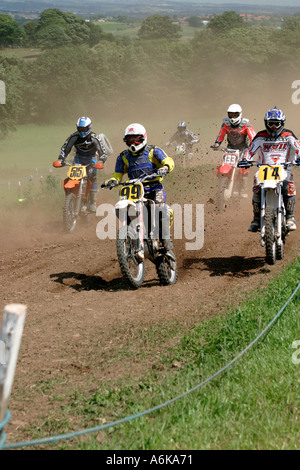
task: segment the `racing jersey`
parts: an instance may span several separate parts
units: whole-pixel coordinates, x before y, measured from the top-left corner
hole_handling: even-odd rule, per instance
[[[76,151],[76,155],[79,159],[81,164],[89,164],[94,157],[98,154],[100,162],[104,163],[107,159],[106,151],[101,142],[97,137],[95,133],[91,133],[87,136],[83,138],[80,135],[78,131],[70,135],[62,147],[60,152],[59,159],[63,161],[66,159],[72,148],[74,146]]]
[[[283,129],[278,137],[271,137],[267,131],[265,130],[258,132],[252,142],[251,146],[246,151],[244,157],[247,161],[252,161],[256,153],[258,163],[273,165],[282,165],[289,162],[294,163],[297,155],[298,157],[300,154],[300,143],[296,136],[289,129]]]
[[[148,144],[141,153],[134,155],[127,149],[120,154],[117,158],[115,167],[115,171],[111,176],[121,182],[123,175],[127,173],[130,179],[138,178],[147,174],[154,173],[156,169],[160,168],[167,164],[170,172],[174,169],[174,162],[172,158],[168,157],[166,153],[161,148],[149,145]],[[158,177],[150,181],[158,183],[162,181],[163,177]]]
[[[187,129],[182,132],[182,131],[177,130],[175,134],[169,139],[168,144],[172,144],[174,141],[176,144],[180,144],[184,143],[187,145],[191,145],[195,144],[199,142],[199,139],[197,135],[190,131],[190,130]]]
[[[248,147],[251,143],[256,134],[255,130],[250,124],[248,119],[243,118],[238,126],[232,126],[228,118],[224,118],[220,131],[215,142],[221,144],[227,134],[227,138],[228,146],[232,149],[237,149],[242,150]]]

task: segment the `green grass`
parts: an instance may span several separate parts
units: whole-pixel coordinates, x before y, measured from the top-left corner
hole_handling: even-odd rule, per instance
[[[7,48],[5,49],[1,49],[0,51],[0,55],[13,55],[21,59],[30,60],[35,58],[42,52],[40,49],[30,48]]]
[[[123,23],[106,21],[100,24],[101,27],[104,33],[110,33],[117,37],[127,36],[131,39],[135,40],[137,37],[138,32],[140,28],[140,25],[127,24]]]
[[[237,362],[215,379],[187,396],[160,410],[118,426],[85,436],[78,441],[64,441],[57,447],[64,448],[122,450],[221,449],[225,450],[260,449],[298,449],[300,409],[298,387],[300,375],[300,365],[292,363],[293,342],[300,339],[300,322],[299,309],[300,291],[267,334]],[[300,277],[300,259],[283,271],[283,273],[234,310],[223,316],[217,316],[199,324],[182,337],[179,346],[171,348],[157,359],[156,367],[146,371],[142,380],[126,383],[121,380],[117,383],[103,384],[91,395],[76,393],[71,397],[69,405],[62,407],[60,418],[47,419],[35,435],[65,433],[70,430],[69,421],[78,422],[77,430],[112,422],[139,413],[163,403],[189,390],[212,375],[239,354],[261,332],[280,310],[298,285]],[[153,341],[153,333],[150,328],[148,341]],[[171,336],[176,329],[172,328],[169,332]]]

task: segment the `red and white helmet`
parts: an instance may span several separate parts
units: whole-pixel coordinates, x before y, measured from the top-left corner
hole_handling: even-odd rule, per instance
[[[229,120],[232,125],[235,126],[239,125],[241,121],[242,117],[242,109],[240,105],[238,104],[231,104],[228,109],[227,111]]]
[[[129,148],[129,150],[133,153],[137,153],[141,151],[147,144],[147,134],[146,130],[142,125],[137,123],[132,123],[134,124],[131,124],[125,129],[124,136],[123,140]]]

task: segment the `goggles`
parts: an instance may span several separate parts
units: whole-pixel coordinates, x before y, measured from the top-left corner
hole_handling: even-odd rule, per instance
[[[228,112],[228,117],[231,118],[235,118],[239,117],[240,113],[238,112]]]
[[[142,135],[129,135],[124,137],[124,141],[129,145],[134,144],[138,144],[143,142],[144,138]]]
[[[89,127],[78,127],[77,130],[78,128],[78,132],[87,132],[89,129]]]
[[[267,123],[268,127],[278,129],[282,126],[282,122],[280,121],[275,121],[269,120],[271,121],[267,121]]]

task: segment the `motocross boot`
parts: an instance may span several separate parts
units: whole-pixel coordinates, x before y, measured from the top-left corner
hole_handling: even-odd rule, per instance
[[[247,183],[248,181],[247,176],[242,176],[241,180],[240,191],[241,198],[246,198],[248,197],[247,190]]]
[[[248,231],[252,232],[256,232],[260,230],[260,204],[254,200],[252,201],[253,207],[253,211],[254,217],[248,229]]]
[[[97,191],[96,191],[92,189],[90,193],[89,204],[89,208],[90,212],[96,212],[96,197]]]
[[[294,215],[295,201],[295,197],[287,197],[285,203],[286,201],[286,226],[289,231],[294,231],[297,229],[295,220]]]

